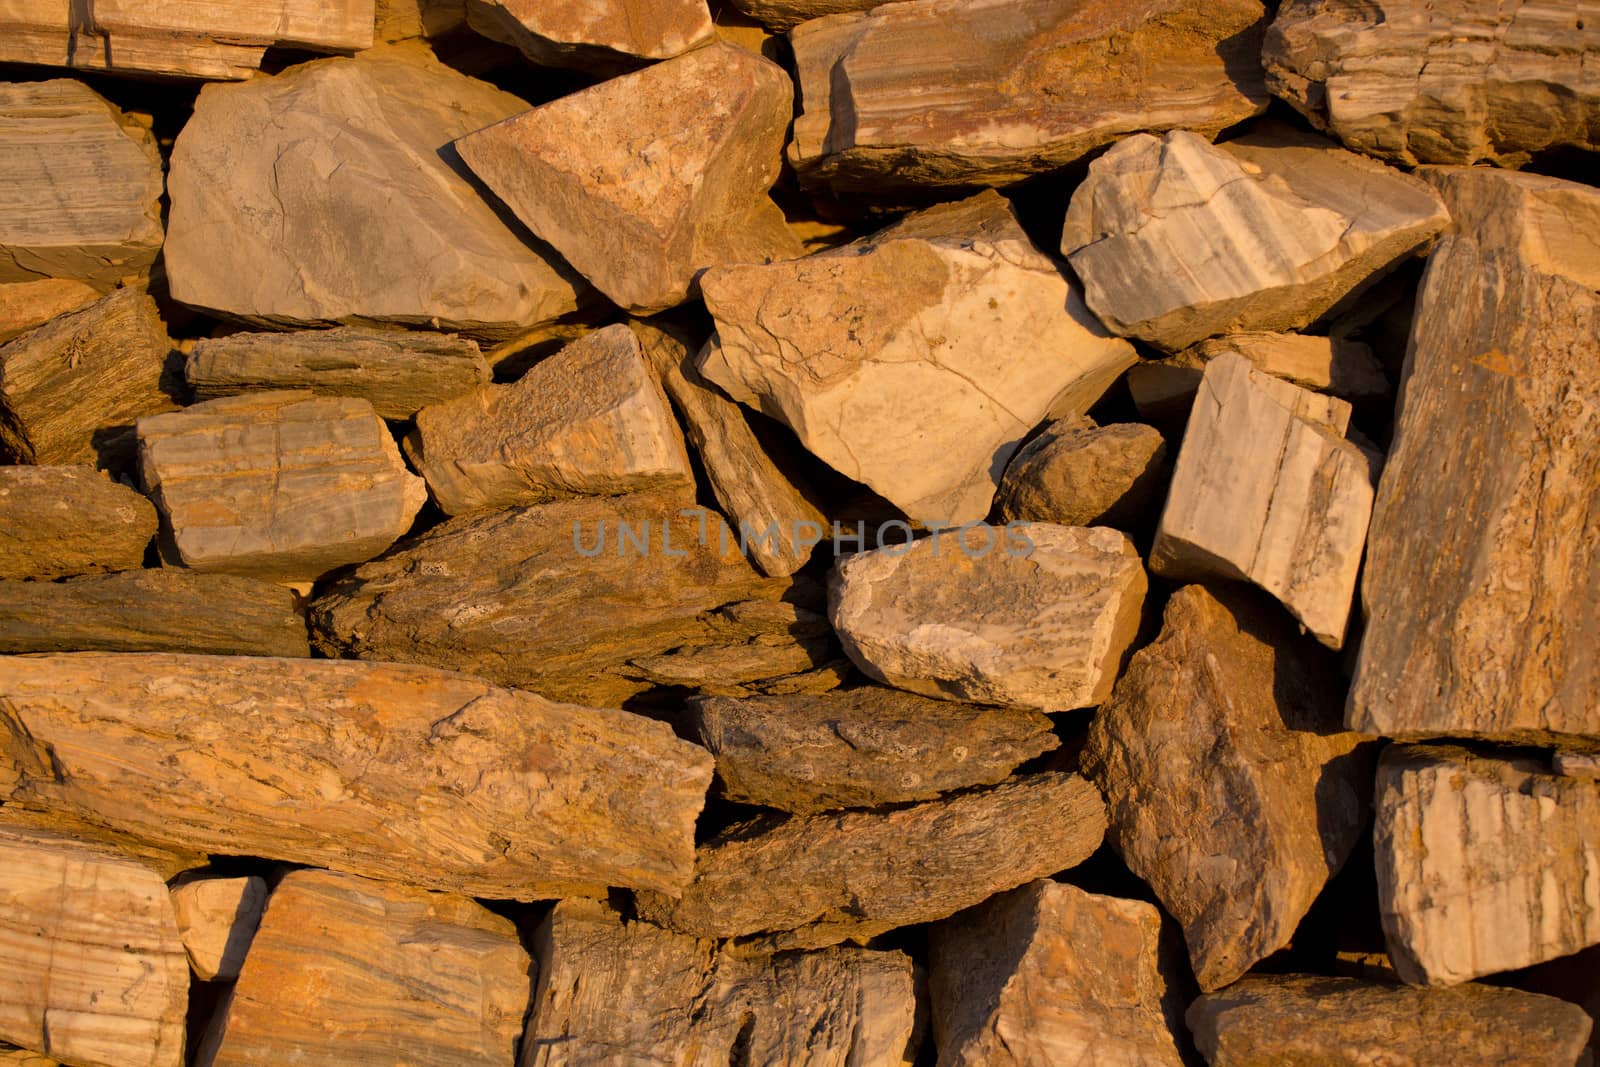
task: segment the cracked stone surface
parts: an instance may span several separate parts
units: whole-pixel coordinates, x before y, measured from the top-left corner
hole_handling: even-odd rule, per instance
[[[1086,411],[1137,358],[1131,344],[1105,334],[1055,263],[1031,244],[1005,199],[991,192],[921,212],[843,248],[783,263],[713,268],[700,280],[707,306],[716,322],[718,343],[702,352],[700,371],[734,399],[786,423],[806,448],[843,475],[864,483],[918,521],[959,523],[986,517],[1006,463],[1025,434],[1044,419]]]
[[[52,580],[75,575],[140,568],[159,523],[154,508],[145,496],[86,466],[0,465],[0,579]]]
[[[651,61],[666,60],[712,41],[713,23],[705,0],[594,0],[580,4],[550,3],[540,0],[467,0],[467,21],[478,33],[518,48],[530,61],[541,66],[573,67],[595,74],[615,74]]]

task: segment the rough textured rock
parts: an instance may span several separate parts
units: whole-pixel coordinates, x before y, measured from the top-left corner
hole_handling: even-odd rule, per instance
[[[1600,736],[1600,663],[1592,653],[1592,635],[1600,630],[1600,557],[1586,548],[1600,535],[1600,513],[1592,505],[1600,451],[1600,257],[1600,191],[1535,176],[1463,170],[1442,177],[1457,229],[1430,258],[1420,295],[1394,443],[1377,495],[1362,590],[1367,626],[1348,710],[1351,727],[1392,736],[1471,735],[1538,737],[1564,733]]]
[[[278,327],[372,323],[423,325],[486,337],[503,337],[576,310],[581,293],[564,266],[531,247],[441,152],[453,139],[526,108],[521,99],[444,67],[423,48],[401,46],[297,66],[281,75],[244,84],[205,87],[173,150],[169,181],[172,202],[164,257],[173,299],[233,319]]]
[[[1006,470],[995,502],[1001,522],[1041,522],[1069,526],[1105,525],[1123,529],[1139,526],[1157,513],[1169,472],[1164,439],[1154,427],[1133,423],[1099,426],[1086,416],[1070,416],[1050,424],[1016,452]]]
[[[443,37],[467,26],[466,0],[376,0],[376,16],[375,39],[391,43],[410,39]]]
[[[718,328],[718,344],[704,351],[699,370],[730,396],[789,425],[805,447],[839,472],[872,488],[917,521],[964,522],[987,516],[1002,469],[1023,436],[1045,418],[1086,411],[1137,358],[1130,344],[1107,336],[1054,262],[1033,247],[1006,201],[993,192],[922,212],[841,249],[779,264],[734,266],[708,270],[700,285]]]
[[[1184,353],[1195,358],[1202,369],[1205,363],[1231,352],[1250,360],[1258,369],[1307,389],[1354,401],[1386,396],[1391,389],[1381,366],[1368,345],[1344,338],[1257,331],[1235,333],[1201,342]]]
[[[804,106],[788,153],[804,184],[834,192],[874,194],[933,186],[1003,185],[1063,166],[1133,131],[1186,128],[1212,135],[1263,110],[1268,98],[1257,59],[1265,9],[1255,0],[1231,0],[1207,6],[1190,0],[1148,0],[1131,6],[1098,0],[926,1],[812,21],[791,33]]]
[[[882,0],[733,0],[733,7],[775,31],[787,31],[804,21],[840,13],[866,11],[881,4]]]
[[[560,901],[534,934],[538,981],[520,1060],[522,1067],[576,1067],[648,1057],[653,1063],[705,1065],[731,1063],[804,1065],[808,1067],[903,1067],[914,1061],[919,1030],[911,959],[904,954],[843,947],[774,957],[719,949],[715,942],[661,930],[644,922],[625,922],[606,905],[587,901]]]
[[[735,531],[746,531],[745,548],[751,560],[768,576],[790,575],[806,563],[830,526],[814,500],[814,492],[790,476],[751,426],[741,407],[708,382],[698,371],[695,356],[679,338],[644,324],[634,324],[643,352],[681,418],[690,443],[694,446],[712,493]]]
[[[150,844],[131,836],[102,828],[59,810],[45,811],[0,798],[0,829],[24,833],[40,833],[50,836],[71,839],[73,843],[95,848],[108,848],[118,855],[156,873],[165,881],[206,866],[210,859],[205,853],[179,848],[167,848]]]
[[[373,45],[374,0],[272,0],[198,0],[188,3],[150,3],[146,0],[96,0],[86,7],[67,0],[10,0],[0,15],[0,62],[23,62],[138,76],[150,74],[211,79],[247,79],[256,72],[268,46],[281,45],[316,51],[356,51]]]
[[[188,1001],[189,974],[166,886],[158,874],[111,851],[54,834],[0,827],[0,1038],[81,1067],[180,1067],[184,1062],[185,1015]]]
[[[1263,60],[1271,90],[1355,150],[1401,164],[1490,162],[1516,168],[1544,149],[1568,146],[1593,150],[1600,141],[1600,86],[1591,65],[1600,49],[1600,23],[1580,0],[1524,0],[1504,6],[1480,0],[1430,4],[1401,1],[1366,7],[1354,0],[1289,0],[1266,35]]]
[[[1116,1064],[1128,1067],[1182,1067],[1176,1033],[1181,1031],[1181,987],[1162,957],[1162,919],[1157,908],[1144,902],[1094,894],[1066,884],[1038,880],[939,923],[930,934],[930,987],[933,1022],[941,1067],[1018,1067],[1049,1064]]]
[[[529,995],[529,957],[518,940],[515,924],[462,896],[411,889],[323,871],[295,871],[275,889],[235,987],[215,1016],[196,1058],[200,1067],[271,1067],[291,1063],[412,1063],[436,1065],[511,1065]]]
[[[1125,535],[1109,528],[1080,528],[1039,523],[1005,528],[976,524],[935,534],[907,548],[889,547],[859,554],[837,565],[830,592],[830,617],[848,654],[865,673],[887,684],[928,696],[1060,711],[1096,705],[1107,697],[1138,628],[1147,582],[1137,551]]]
[[[1251,581],[1274,596],[1321,642],[1335,649],[1342,647],[1355,591],[1375,490],[1377,459],[1344,438],[1351,409],[1346,402],[1310,392],[1259,370],[1246,358],[1228,352],[1208,363],[1175,466],[1167,501],[1150,555],[1151,571],[1180,581],[1210,578]]]
[[[492,374],[475,341],[449,335],[356,328],[261,334],[246,332],[197,342],[185,361],[185,378],[196,399],[202,401],[256,390],[306,389],[320,395],[349,396],[367,400],[381,417],[392,420],[410,419],[422,407],[451,400],[489,382]]]
[[[1379,763],[1374,836],[1380,907],[1390,955],[1401,978],[1416,984],[1449,985],[1563,956],[1600,942],[1600,899],[1596,898],[1593,872],[1600,866],[1600,780],[1553,775],[1543,760],[1513,755],[1498,759],[1453,746],[1390,746]]]
[[[1064,223],[1061,250],[1084,283],[1086,303],[1112,331],[1176,352],[1209,336],[1239,331],[1295,329],[1313,322],[1360,291],[1440,231],[1449,220],[1442,203],[1422,181],[1316,139],[1279,128],[1215,147],[1192,132],[1176,131],[1159,138],[1146,134],[1126,138],[1090,165],[1088,176],[1073,194]]]
[[[32,281],[0,283],[0,345],[31,331],[58,316],[82,309],[99,299],[100,294],[86,283],[69,279],[41,279]]]
[[[807,613],[776,601],[789,590],[788,582],[761,578],[739,554],[738,542],[715,514],[691,506],[678,495],[636,494],[619,498],[582,498],[449,521],[381,560],[368,564],[327,590],[311,607],[314,645],[327,654],[417,662],[458,669],[565,700],[614,706],[654,684],[635,663],[676,652],[677,684],[694,685],[697,680],[738,681],[724,656],[696,670],[694,653],[740,651],[744,681],[786,674],[823,662],[811,650]]]
[[[51,579],[108,570],[121,570],[141,567],[158,522],[154,507],[140,494],[87,467],[0,466],[0,579]]]
[[[177,406],[172,398],[181,386],[172,347],[153,300],[136,289],[122,289],[77,312],[62,315],[0,348],[0,458],[12,462],[47,464],[97,463],[120,468],[132,460],[132,423],[141,416],[171,410]]]
[[[1082,766],[1109,798],[1111,842],[1131,870],[1149,884],[1166,909],[1182,925],[1196,976],[1204,990],[1221,988],[1285,944],[1329,877],[1338,871],[1361,835],[1369,808],[1370,752],[1359,735],[1340,732],[1340,680],[1321,648],[1293,632],[1279,612],[1242,589],[1222,599],[1200,586],[1187,586],[1172,595],[1159,639],[1134,655],[1112,697],[1091,723]]]
[[[311,580],[332,569],[375,557],[406,532],[427,497],[422,481],[409,473],[387,428],[364,399],[315,396],[307,391],[275,391],[214,400],[138,421],[140,475],[163,520],[163,551],[170,561],[192,568],[286,581]]]
[[[674,738],[668,726],[628,714],[562,705],[461,675],[405,665],[204,656],[79,653],[12,659],[0,680],[0,794],[164,845],[287,860],[487,897],[529,899],[614,885],[676,890],[690,878],[694,824],[712,775],[713,759],[700,748]]]
[[[1097,849],[1105,830],[1104,807],[1097,789],[1076,774],[1046,773],[1017,779],[995,787],[888,811],[765,818],[731,827],[697,850],[694,878],[677,900],[655,891],[638,894],[639,915],[660,926],[701,937],[733,937],[766,933],[765,943],[775,948],[807,948],[865,939],[894,928],[943,918],[1005,890],[1077,865]]]
[[[590,73],[611,74],[651,61],[669,59],[713,40],[713,24],[706,0],[609,0],[579,5],[543,3],[539,0],[468,0],[467,13],[471,27],[486,36],[513,45],[538,66],[576,67]]]
[[[305,614],[297,607],[295,592],[280,585],[232,576],[203,574],[173,569],[150,569],[81,577],[65,582],[0,581],[0,654],[79,651],[130,652],[185,652],[220,655],[310,656]]]
[[[738,46],[719,41],[682,56],[574,93],[463,138],[455,145],[465,163],[538,236],[549,243],[612,301],[635,314],[672,308],[692,295],[696,274],[713,265],[799,256],[802,250],[767,193],[780,173],[780,152],[791,113],[792,86],[782,68]]]
[[[686,505],[692,500],[694,481],[683,438],[663,389],[645,360],[638,337],[625,325],[617,324],[587,335],[539,363],[511,385],[484,385],[459,398],[423,409],[416,416],[416,428],[405,440],[405,452],[427,482],[432,498],[447,515],[459,515],[572,496],[612,496],[651,490],[682,490]]]
[[[258,925],[268,897],[267,883],[262,877],[202,877],[181,883],[172,889],[172,902],[178,927],[191,968],[200,979],[236,979]]]
[[[78,280],[107,291],[123,279],[147,272],[161,247],[163,236],[159,203],[163,190],[161,157],[152,133],[124,119],[120,111],[82,83],[69,78],[40,82],[0,83],[0,284],[52,278]]]
[[[738,699],[702,696],[691,704],[691,724],[701,743],[714,755],[726,799],[804,814],[839,808],[860,808],[931,799],[944,792],[1001,782],[1020,764],[1058,746],[1050,720],[1042,714],[929,699],[883,687],[865,687],[817,695],[784,695]]]
[[[1430,990],[1310,975],[1249,976],[1225,990],[1200,997],[1186,1014],[1197,1045],[1213,1067],[1268,1067],[1292,1062],[1356,1066],[1377,1063],[1399,1067],[1426,1067],[1437,1064],[1525,1064],[1531,1067],[1570,1067],[1581,1060],[1591,1022],[1581,1009],[1553,998],[1507,989],[1473,985],[1447,990]]]

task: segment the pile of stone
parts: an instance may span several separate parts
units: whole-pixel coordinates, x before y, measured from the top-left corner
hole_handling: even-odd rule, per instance
[[[0,24],[0,1064],[152,1067],[309,1064],[552,1065],[1589,1064],[1600,1040],[1600,191],[1587,184],[1600,143],[1600,19],[1580,3],[1196,0],[730,0],[274,0],[10,0]]]

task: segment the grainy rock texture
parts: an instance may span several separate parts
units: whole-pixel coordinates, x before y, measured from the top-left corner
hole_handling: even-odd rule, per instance
[[[84,653],[14,658],[0,678],[0,796],[64,812],[157,844],[285,860],[488,897],[532,899],[613,885],[678,890],[691,876],[693,826],[712,775],[712,758],[700,748],[675,739],[668,727],[636,716],[559,704],[453,673],[402,665],[227,657]]]
[[[484,35],[515,46],[534,63],[543,66],[575,67],[591,73],[612,73],[650,61],[667,59],[712,41],[713,27],[706,0],[605,0],[582,4],[551,4],[536,0],[468,0],[466,11],[471,26]]]
[[[1390,746],[1379,763],[1375,839],[1380,907],[1391,958],[1402,979],[1418,984],[1449,985],[1563,956],[1600,942],[1600,899],[1596,898],[1594,872],[1600,865],[1600,780],[1554,775],[1542,760],[1507,753],[1502,759],[1453,746]]]
[[[75,575],[140,568],[158,525],[155,509],[144,496],[88,467],[60,466],[0,466],[0,579],[53,579]]]
[[[612,301],[632,312],[647,313],[671,308],[690,297],[697,272],[721,263],[756,262],[801,255],[802,249],[768,195],[780,169],[779,153],[791,113],[792,87],[780,67],[739,46],[720,42],[549,103],[457,141],[456,147],[470,168],[536,235],[548,242]]]
[[[376,0],[376,19],[375,36],[377,40],[391,43],[411,39],[445,37],[464,28],[467,23],[466,0]]]
[[[865,673],[888,684],[929,696],[1059,711],[1096,705],[1108,696],[1139,625],[1147,580],[1133,544],[1117,530],[1035,524],[1010,529],[977,524],[932,535],[906,548],[893,546],[853,556],[837,565],[830,592],[830,617],[848,654]]]
[[[0,282],[0,345],[34,329],[61,315],[84,308],[98,300],[100,293],[86,283],[70,279],[47,278],[29,281]]]
[[[864,483],[918,521],[965,522],[986,517],[1004,464],[1022,437],[1044,418],[1086,411],[1137,358],[1130,344],[1104,334],[1056,263],[1034,248],[1004,198],[988,193],[921,212],[844,248],[785,263],[727,267],[708,271],[700,283],[720,341],[703,352],[700,371],[730,396],[789,425],[809,451],[848,477]]]
[[[172,889],[172,901],[179,930],[190,965],[197,977],[207,980],[231,980],[237,977],[267,901],[268,887],[263,877],[202,877],[183,882]]]
[[[640,916],[670,929],[704,938],[766,934],[765,943],[774,948],[807,948],[865,939],[893,928],[943,918],[1000,892],[1079,864],[1099,847],[1105,828],[1104,806],[1096,788],[1075,774],[1045,773],[1016,779],[995,787],[883,812],[854,812],[759,820],[730,828],[697,850],[694,879],[677,899],[653,891],[637,895]]]
[[[121,112],[85,85],[69,78],[38,82],[0,83],[0,284],[52,278],[78,280],[107,291],[123,279],[146,273],[160,249],[163,237],[159,201],[163,191],[161,157],[150,131],[125,120]],[[0,13],[0,38],[4,38],[4,15]]]
[[[1146,881],[1183,928],[1195,974],[1204,990],[1221,988],[1285,944],[1328,879],[1344,864],[1366,824],[1371,760],[1360,736],[1340,731],[1339,679],[1320,647],[1294,632],[1272,606],[1236,592],[1224,600],[1200,586],[1186,586],[1171,597],[1158,640],[1135,654],[1111,698],[1092,721],[1083,758],[1084,771],[1109,798],[1109,840],[1132,871]]]
[[[172,294],[180,302],[241,321],[281,327],[371,323],[420,325],[501,338],[576,310],[580,291],[566,268],[531,247],[441,152],[453,139],[524,109],[523,100],[439,64],[421,47],[395,47],[302,65],[273,78],[204,89],[173,151],[169,180],[172,205],[164,256]]]
[[[272,1067],[292,1063],[406,1063],[511,1067],[529,992],[529,957],[518,940],[515,924],[462,896],[424,891],[321,871],[295,871],[276,887],[236,984],[214,1018],[195,1061],[203,1067]]]
[[[1070,416],[1050,424],[1013,455],[994,503],[1003,522],[1039,522],[1070,526],[1106,525],[1125,530],[1139,524],[1156,509],[1170,471],[1165,459],[1167,447],[1158,429],[1134,423],[1099,426],[1086,416]]]
[[[1133,6],[1096,0],[922,1],[856,14],[842,14],[805,24],[792,33],[804,110],[797,120],[789,155],[805,185],[838,193],[892,194],[918,188],[1008,184],[1059,167],[1135,131],[1186,128],[1212,135],[1264,109],[1267,98],[1257,58],[1264,10],[1256,0],[1230,0],[1205,6],[1190,0],[1146,0]]]

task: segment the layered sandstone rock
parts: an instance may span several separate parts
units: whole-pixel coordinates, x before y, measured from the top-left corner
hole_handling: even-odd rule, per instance
[[[1007,522],[1039,522],[1070,526],[1106,525],[1124,530],[1138,526],[1155,513],[1170,469],[1165,459],[1167,447],[1159,431],[1150,426],[1133,423],[1099,426],[1087,416],[1072,416],[1052,423],[1016,452],[1008,466],[995,501],[1000,520]]]
[[[466,13],[471,27],[484,35],[515,46],[534,63],[543,66],[573,67],[593,73],[613,73],[649,62],[674,57],[713,40],[713,26],[706,0],[607,0],[579,5],[542,3],[538,0],[468,0]]]
[[[140,568],[159,523],[154,509],[146,497],[85,466],[0,466],[0,579],[53,579],[75,575]]]
[[[249,877],[200,877],[176,885],[172,891],[174,913],[190,965],[197,977],[207,980],[231,980],[237,978],[267,901],[268,889],[265,878]]]
[[[95,302],[101,294],[81,280],[53,279],[0,283],[0,346],[30,331],[61,315],[79,310]]]

